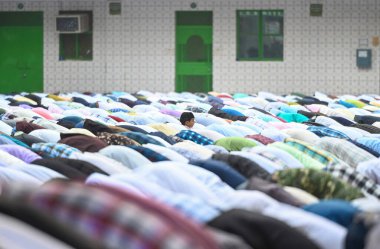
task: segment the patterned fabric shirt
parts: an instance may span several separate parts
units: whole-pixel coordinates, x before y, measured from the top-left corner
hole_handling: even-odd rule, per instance
[[[120,134],[116,134],[105,132],[100,132],[98,133],[97,134],[98,138],[102,140],[108,144],[109,145],[121,145],[125,146],[134,145],[138,146],[141,144],[126,136]]]
[[[313,169],[300,168],[296,169],[289,169],[275,172],[272,176],[273,180],[284,186],[289,186],[296,187],[302,189],[311,194],[321,199],[335,199],[335,198],[347,200],[351,200],[356,199],[362,197],[360,190],[351,186],[347,183],[335,177],[327,172],[320,171]]]
[[[285,139],[285,143],[303,152],[325,165],[327,165],[331,163],[336,163],[339,161],[335,159],[335,156],[328,152],[320,149],[316,148],[310,144],[309,143],[294,139],[290,138]]]
[[[350,142],[346,140],[328,137],[324,137],[317,142],[317,146],[324,150],[329,151],[348,164],[353,167],[355,167],[361,162],[363,162],[377,158],[372,155],[366,151],[356,146]]]
[[[114,113],[119,112],[129,113],[130,111],[126,109],[120,108],[114,108],[107,111]]]
[[[305,168],[311,168],[315,169],[322,170],[326,165],[323,164],[316,159],[315,159],[298,149],[288,144],[279,142],[278,142],[271,144],[267,146],[272,147],[279,149],[280,149],[288,153],[298,160]]]
[[[207,236],[199,234],[202,230],[199,227],[196,231],[193,225],[186,234],[186,230],[163,216],[159,216],[159,210],[153,210],[152,206],[146,207],[141,203],[135,201],[136,197],[129,199],[124,199],[121,193],[105,190],[101,188],[91,187],[76,183],[65,181],[54,181],[44,185],[41,188],[29,193],[23,193],[29,204],[77,230],[102,244],[108,248],[123,248],[140,249],[151,248],[174,249],[182,248],[187,249],[198,248],[196,249],[216,248],[213,241],[206,241]],[[190,236],[202,236],[202,242],[196,242]]]
[[[207,110],[200,107],[192,106],[188,106],[187,105],[186,110],[189,111],[197,113],[205,113],[209,112]]]
[[[214,144],[214,141],[193,131],[189,130],[183,130],[177,134],[175,135],[185,140],[189,140],[201,145],[209,145]]]
[[[349,140],[350,139],[347,135],[342,132],[326,127],[309,126],[307,130],[308,130],[314,133],[320,137],[325,137],[325,136],[338,138],[345,139]]]
[[[69,158],[70,155],[75,152],[81,153],[81,151],[77,149],[67,145],[58,143],[34,143],[32,146],[32,150],[43,157],[48,158],[62,157],[63,158]]]
[[[192,198],[184,194],[178,193],[174,195],[163,194],[159,196],[155,196],[158,200],[176,209],[181,212],[188,217],[196,221],[201,223],[205,223],[210,221],[220,215],[222,211],[216,207],[209,205],[202,200],[197,198]]]
[[[354,169],[343,165],[335,164],[333,164],[326,167],[326,170],[332,174],[334,176],[359,188],[364,192],[377,198],[380,199],[380,185],[378,185],[371,179],[363,175]]]

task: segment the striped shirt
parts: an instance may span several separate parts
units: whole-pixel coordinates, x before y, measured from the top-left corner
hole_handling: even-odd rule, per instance
[[[331,163],[337,163],[338,161],[335,157],[335,156],[328,152],[317,148],[306,142],[290,138],[285,139],[285,143],[303,152],[311,157],[316,160],[325,165],[327,165]]]

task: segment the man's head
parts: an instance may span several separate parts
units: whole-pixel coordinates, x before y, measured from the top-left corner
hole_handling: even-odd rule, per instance
[[[190,128],[192,128],[194,126],[195,122],[195,118],[193,114],[194,113],[188,112],[183,112],[180,118],[180,120],[181,124]]]

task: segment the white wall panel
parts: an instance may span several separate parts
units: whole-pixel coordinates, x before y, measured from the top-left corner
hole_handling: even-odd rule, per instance
[[[197,10],[206,10],[213,11],[214,20],[213,41],[213,54],[214,90],[224,92],[238,92],[242,91],[251,93],[263,90],[279,93],[287,93],[293,91],[312,93],[316,90],[334,94],[348,93],[355,94],[369,92],[380,93],[379,47],[371,47],[372,36],[380,36],[380,0],[317,0],[312,3],[323,3],[323,17],[309,17],[309,0],[194,0],[198,5]],[[175,82],[175,10],[191,10],[190,5],[192,1],[184,0],[122,0],[122,16],[112,16],[108,14],[107,0],[78,1],[68,0],[20,1],[0,0],[0,11],[17,11],[17,3],[23,2],[25,7],[22,11],[44,11],[44,84],[46,92],[61,91],[92,91],[103,92],[116,90],[135,91],[142,89],[165,92],[174,90]],[[283,62],[236,62],[236,9],[285,9],[285,57]],[[93,48],[93,61],[59,61],[58,55],[59,49],[58,34],[54,32],[55,24],[54,18],[60,10],[92,10],[94,15]],[[373,67],[370,71],[357,70],[355,58],[360,39],[368,39],[370,47],[373,51]]]

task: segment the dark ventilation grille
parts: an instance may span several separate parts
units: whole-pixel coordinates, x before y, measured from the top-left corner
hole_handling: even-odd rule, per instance
[[[321,17],[323,13],[323,4],[310,4],[310,16],[317,17]]]
[[[113,2],[109,3],[109,14],[112,15],[121,15],[121,2]]]

